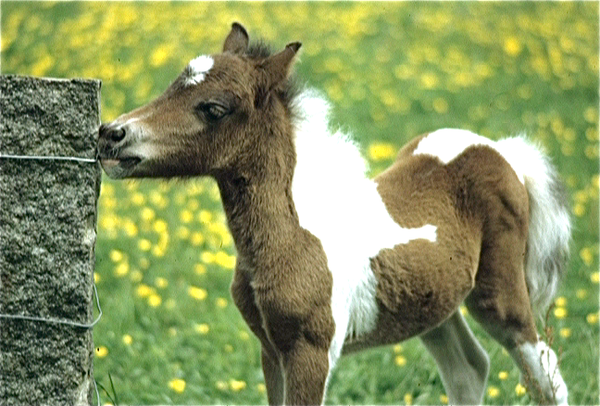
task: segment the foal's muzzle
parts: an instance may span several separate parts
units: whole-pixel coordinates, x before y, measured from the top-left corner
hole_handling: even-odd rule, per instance
[[[121,178],[130,176],[138,164],[142,161],[142,157],[134,153],[127,138],[132,138],[127,126],[111,123],[106,124],[102,124],[99,129],[99,137],[98,150],[101,164],[106,173],[113,178]]]

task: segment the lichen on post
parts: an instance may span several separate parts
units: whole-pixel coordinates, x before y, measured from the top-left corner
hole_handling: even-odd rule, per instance
[[[98,162],[40,159],[0,158],[0,314],[26,316],[86,324],[91,322],[93,314],[93,273],[95,260],[94,249],[96,238],[97,201],[100,188],[101,172]],[[0,155],[24,156],[96,158],[97,132],[100,121],[100,80],[79,80],[45,79],[8,75],[0,77]],[[48,322],[1,317],[0,322],[0,397],[2,405],[41,404],[92,404],[95,398],[93,380],[93,344],[91,328]]]

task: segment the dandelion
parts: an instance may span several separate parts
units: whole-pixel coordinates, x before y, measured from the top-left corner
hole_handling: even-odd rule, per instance
[[[210,330],[210,328],[208,324],[204,323],[200,324],[195,324],[194,326],[194,330],[200,334],[204,335],[208,333]]]
[[[149,286],[144,284],[141,284],[137,287],[136,292],[137,296],[142,297],[140,298],[145,298],[149,296],[154,292],[153,288],[149,287]]]
[[[265,384],[261,383],[260,383],[256,385],[256,388],[259,393],[261,393],[261,394],[266,392],[266,388]]]
[[[190,223],[193,219],[193,213],[189,210],[185,209],[181,211],[179,215],[180,221],[184,223]]]
[[[406,393],[403,398],[406,405],[412,405],[413,399],[413,398],[412,394],[408,393]]]
[[[131,345],[133,340],[131,335],[127,334],[125,334],[122,338],[122,342],[126,345]]]
[[[238,335],[241,340],[246,341],[250,339],[250,337],[249,332],[241,330]]]
[[[200,257],[203,263],[210,264],[215,262],[215,257],[213,253],[206,251],[204,253],[203,251]]]
[[[516,385],[515,390],[516,395],[520,397],[526,394],[526,388],[522,385],[520,383]]]
[[[593,260],[593,256],[592,251],[589,247],[582,248],[579,254],[581,259],[586,266],[590,266],[592,264]]]
[[[500,392],[500,389],[494,386],[489,386],[487,392],[489,398],[493,399],[499,396]]]
[[[394,353],[399,353],[401,352],[403,348],[401,344],[397,344],[393,346],[393,349]]]
[[[578,289],[576,292],[576,297],[581,300],[585,299],[587,297],[588,293],[586,289]]]
[[[103,358],[107,356],[108,355],[108,351],[107,347],[103,346],[100,346],[96,348],[96,356],[100,358]]]
[[[145,197],[142,193],[138,192],[136,192],[132,194],[130,198],[131,201],[134,205],[139,206],[143,205],[145,201]]]
[[[506,380],[508,377],[508,372],[505,371],[501,371],[500,373],[499,371],[498,378],[501,380]]]
[[[153,226],[153,230],[157,233],[162,234],[160,233],[165,233],[167,230],[167,224],[164,220],[160,219],[158,219],[154,222]]]
[[[174,379],[170,381],[169,380],[168,386],[174,391],[178,393],[182,393],[185,389],[186,384],[185,380],[181,379]]]
[[[162,303],[162,299],[158,294],[154,293],[152,293],[148,298],[148,304],[152,307],[158,307]]]
[[[93,274],[94,283],[99,283],[101,280],[101,275],[95,272]]]
[[[233,346],[229,344],[227,344],[223,347],[224,349],[224,351],[228,353],[232,353],[234,350]]]
[[[562,296],[561,296],[555,299],[555,305],[558,307],[562,307],[566,306],[567,302],[566,298]]]
[[[572,332],[570,328],[561,328],[559,331],[559,335],[564,338],[567,338],[571,336]]]
[[[397,355],[394,360],[395,364],[398,366],[405,366],[407,362],[407,361],[405,357],[401,355]]]
[[[222,267],[228,269],[234,269],[236,262],[236,257],[232,255],[228,255],[227,253],[223,251],[219,251],[215,256],[215,262]]]
[[[115,267],[115,271],[114,272],[117,277],[122,277],[128,274],[129,272],[130,267],[128,262],[122,262]]]
[[[144,207],[141,211],[140,213],[141,217],[144,221],[148,222],[152,221],[155,217],[155,212],[152,208],[148,207]]]
[[[240,381],[232,379],[229,381],[229,385],[232,391],[237,392],[242,390],[246,388],[247,385],[245,381]]]
[[[215,384],[216,388],[222,391],[226,390],[230,387],[229,386],[226,382],[222,381],[217,381]]]
[[[444,404],[448,404],[448,396],[445,394],[443,394],[439,396],[440,403]]]
[[[112,250],[109,255],[110,259],[114,262],[119,262],[123,260],[124,256],[124,254],[120,251],[116,250]]]
[[[148,251],[151,249],[152,245],[151,241],[147,239],[140,239],[138,242],[138,248],[142,251]]]
[[[200,301],[205,300],[207,296],[207,292],[205,289],[193,286],[188,287],[188,294],[193,298]]]
[[[203,235],[199,232],[195,232],[191,234],[190,241],[192,245],[197,246],[201,245],[205,240]]]
[[[219,298],[217,298],[215,302],[217,307],[222,308],[223,308],[227,307],[228,303],[226,299],[221,297]]]
[[[441,98],[436,98],[433,102],[433,107],[435,111],[439,114],[444,114],[448,112],[449,107],[448,103],[445,99]]]
[[[599,319],[599,316],[597,312],[595,313],[591,313],[586,316],[586,319],[587,323],[592,324],[597,324]]]
[[[138,270],[133,270],[130,275],[130,279],[134,282],[141,282],[143,278],[143,274]]]
[[[207,269],[205,265],[203,264],[195,264],[194,267],[194,272],[199,275],[203,275],[206,274]]]
[[[600,280],[600,276],[598,271],[595,272],[594,272],[590,275],[590,279],[592,283],[597,284],[598,284]]]
[[[554,316],[558,319],[562,319],[566,317],[567,316],[567,312],[566,308],[562,307],[556,307],[554,310]]]
[[[213,216],[211,212],[207,210],[201,210],[198,215],[198,221],[204,224],[207,224],[211,222],[213,218]]]
[[[155,280],[155,285],[156,287],[161,289],[167,287],[168,285],[168,280],[163,277],[156,277]]]
[[[394,147],[392,144],[380,142],[376,142],[369,145],[368,150],[368,155],[371,160],[376,161],[388,160],[394,156],[396,152]]]

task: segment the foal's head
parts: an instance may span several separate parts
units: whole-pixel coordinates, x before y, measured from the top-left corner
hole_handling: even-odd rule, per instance
[[[280,166],[293,157],[293,142],[291,138],[290,104],[291,90],[287,77],[300,43],[291,43],[281,52],[271,55],[263,45],[249,46],[247,31],[235,22],[224,44],[222,53],[194,58],[165,92],[152,102],[119,117],[114,121],[100,126],[99,151],[102,165],[107,174],[112,178],[194,176],[198,175],[227,176],[245,176],[245,172],[264,171],[260,166]]]

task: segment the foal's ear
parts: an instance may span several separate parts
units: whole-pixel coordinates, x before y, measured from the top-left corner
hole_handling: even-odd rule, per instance
[[[236,54],[242,54],[246,52],[248,47],[249,38],[248,34],[246,30],[240,23],[234,22],[232,26],[231,30],[226,39],[223,46],[223,52],[228,52]]]
[[[290,68],[293,64],[294,58],[301,46],[301,42],[295,42],[287,45],[284,50],[276,54],[265,59],[261,65],[266,74],[269,90],[277,86],[281,82],[287,78]]]

